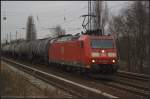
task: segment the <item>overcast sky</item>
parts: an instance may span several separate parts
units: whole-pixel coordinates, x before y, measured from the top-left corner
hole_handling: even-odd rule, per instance
[[[74,34],[82,31],[81,27],[83,19],[83,18],[79,16],[86,14],[87,14],[88,9],[87,11],[88,2],[86,1],[1,1],[1,38],[2,42],[7,37],[7,33],[10,33],[10,31],[12,35],[12,39],[15,39],[16,37],[16,30],[19,32],[17,36],[18,36],[19,39],[20,37],[25,38],[25,30],[19,28],[27,27],[26,26],[27,18],[29,15],[33,15],[34,17],[35,22],[37,31],[37,37],[39,38],[43,38],[49,35],[50,33],[51,32],[47,29],[46,28],[54,27],[57,25],[61,25],[61,27],[65,29],[68,35],[69,33]],[[125,6],[127,5],[128,1],[107,1],[109,9],[110,9],[110,15],[114,14],[118,14],[120,9]],[[5,16],[7,17],[7,20],[3,20],[4,15]],[[67,20],[64,20],[64,16],[65,18]]]

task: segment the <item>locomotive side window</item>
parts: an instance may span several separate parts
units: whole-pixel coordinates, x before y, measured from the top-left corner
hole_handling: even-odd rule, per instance
[[[113,40],[102,40],[98,39],[95,39],[91,40],[91,47],[94,48],[113,48]]]

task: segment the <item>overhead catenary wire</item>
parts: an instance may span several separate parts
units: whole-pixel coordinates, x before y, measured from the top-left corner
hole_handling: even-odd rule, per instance
[[[124,5],[124,3],[123,3],[116,5],[111,8],[110,11],[115,8],[119,6]],[[78,13],[79,10],[76,10],[75,8],[75,12],[72,11],[68,13],[65,12],[66,15],[72,14],[76,12],[77,11]],[[54,16],[52,17],[53,19],[62,17],[64,14],[60,14],[62,15]],[[81,10],[80,11],[82,11],[81,9],[84,9],[88,7],[86,6],[83,7],[79,9]],[[19,15],[16,13],[15,11],[16,15]],[[21,13],[20,15],[22,15]],[[10,12],[9,11],[9,13],[10,13]],[[9,16],[9,15],[8,14],[8,16]],[[39,16],[38,15],[38,17],[39,17]]]
[[[80,12],[84,10],[81,10],[82,9],[86,9],[88,7],[86,6],[82,7],[81,8],[81,9],[80,8],[78,9],[72,10],[70,9],[65,11],[65,15],[66,21],[59,24],[64,25],[69,25],[67,24],[74,22],[78,22],[75,20],[78,20],[78,16],[77,18],[70,19],[68,18],[72,17],[72,13],[73,14],[80,11]],[[111,7],[110,12],[110,14],[114,14],[111,12],[112,10],[113,9],[118,8],[123,5],[125,5],[125,3],[122,3],[118,4],[114,6]],[[63,17],[61,18],[63,19],[64,14],[60,14],[62,15],[52,17],[52,18],[54,21],[56,17],[59,18]],[[40,25],[43,25],[39,22],[41,22],[40,18],[41,20],[41,15],[40,17],[38,12],[38,19],[37,17],[39,24]],[[15,13],[12,14],[16,15],[15,14],[18,16],[19,15],[24,15],[22,14],[18,14],[19,12]],[[8,15],[6,16],[9,16],[9,14],[7,10]],[[70,15],[70,16],[69,17],[69,15]],[[42,23],[43,23],[43,22],[42,21]],[[40,27],[40,26],[39,26],[39,27]]]
[[[116,6],[113,6],[113,8],[111,10],[117,7],[123,5],[125,5],[125,3],[120,3],[122,4],[118,4],[118,6],[114,5]],[[73,22],[72,21],[71,19],[70,22],[66,22],[67,23]],[[111,16],[112,14],[112,12],[110,11]],[[91,8],[90,9],[91,11]],[[74,21],[74,20],[73,19],[73,21]],[[65,23],[65,22],[64,22],[64,23]]]
[[[68,21],[65,20],[64,22],[60,23],[59,24],[59,25],[68,24],[68,23],[76,21],[77,19],[81,17],[78,17],[74,19],[72,19]],[[112,10],[113,9],[119,6],[114,5],[116,6],[113,6]],[[122,4],[117,4],[120,5],[124,5],[124,3],[120,3]],[[85,8],[84,6],[83,9]],[[112,15],[111,11],[110,12]],[[81,11],[81,10],[80,9],[80,11]],[[58,17],[59,17],[59,16],[58,15]],[[61,15],[61,17],[62,17],[62,16]]]
[[[78,10],[75,9],[75,12],[69,12],[69,13],[66,13],[66,10],[64,11],[64,14],[62,14],[58,16],[55,16],[55,18],[52,18],[52,19],[56,19],[62,17],[64,19],[65,19],[64,22],[61,23],[57,23],[61,25],[75,21],[75,20],[78,20],[76,18],[75,19],[68,20],[68,17],[67,17],[69,14],[74,14],[75,12],[79,12],[82,11],[81,9],[84,9],[87,8],[87,6],[82,7],[80,10],[78,9]],[[40,23],[41,26],[41,24],[39,20],[39,16],[37,15],[38,18],[37,19],[38,19],[38,23]],[[77,18],[79,18],[78,16]],[[52,27],[54,27],[53,25]],[[63,15],[65,15],[63,16]],[[66,16],[66,15],[68,15]],[[64,17],[64,18],[63,17]],[[67,20],[67,21],[66,21]]]
[[[74,21],[78,19],[71,19],[71,20],[60,23],[60,25],[66,24]],[[116,5],[111,8],[111,10],[113,9],[118,7],[119,6],[124,5],[124,3],[122,3],[117,5]],[[86,7],[86,6],[82,8],[83,9],[87,8]],[[112,14],[112,12],[110,10],[110,14]],[[63,16],[57,16],[58,18]],[[77,9],[77,11],[78,11],[78,10]],[[80,9],[80,11],[81,11],[81,10]],[[65,14],[66,14],[66,13],[65,12]],[[65,17],[66,17],[66,16],[65,15]]]
[[[110,11],[115,8],[119,7],[125,4],[126,3],[120,3],[122,4],[118,4],[116,5],[111,7]],[[85,7],[80,8],[77,10],[75,8],[75,13],[77,11],[77,13],[80,9],[80,12],[82,8],[83,9],[87,8],[87,6],[83,6]],[[61,14],[61,15],[51,17],[54,18],[59,18],[63,16],[65,14]],[[70,13],[64,13],[68,15],[74,13],[72,10],[70,11],[68,12]],[[15,14],[16,13],[16,15],[21,15],[23,14],[18,14],[21,12],[17,13],[18,12],[13,12],[15,17]],[[7,12],[10,13],[11,13],[11,12]],[[38,14],[39,14],[39,13],[38,12]],[[8,16],[9,16],[9,15],[8,14]],[[11,14],[11,16],[12,16],[12,15]]]
[[[78,9],[72,10],[71,9],[68,13],[68,10],[66,10],[65,14],[70,15],[68,14],[72,14],[79,11],[83,11],[81,10],[87,8],[87,6],[85,6],[83,7]],[[22,15],[24,14],[19,14],[22,12],[11,12],[7,11],[9,12],[7,13],[11,15],[7,15],[10,16]],[[65,15],[63,14],[65,13],[59,15],[54,16],[50,16],[54,19],[55,18],[59,18]],[[40,14],[42,13],[35,13],[39,15]],[[9,13],[13,13],[13,15],[12,15]],[[46,15],[48,14],[44,14]],[[24,13],[24,12],[23,11],[23,13]],[[27,12],[27,14],[28,14],[28,13]],[[48,16],[46,16],[46,17],[47,17]]]
[[[68,23],[68,19],[68,18],[74,16],[72,15],[73,16],[68,16],[68,13],[67,15],[65,11],[65,20],[64,20],[64,16],[59,16],[54,18],[52,17],[53,20],[51,21],[56,21],[54,20],[58,18],[62,18],[62,20],[66,21],[64,22],[60,23],[57,24],[64,24],[66,22],[67,23]],[[75,19],[73,19],[69,20],[69,21],[73,21]],[[81,10],[79,11],[78,12],[78,13],[83,11]],[[72,13],[70,14],[74,14],[76,13]],[[64,14],[63,13],[63,15],[64,15]],[[77,18],[78,18],[78,17],[77,16]]]

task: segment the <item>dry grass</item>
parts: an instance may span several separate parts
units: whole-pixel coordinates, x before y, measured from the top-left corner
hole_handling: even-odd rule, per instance
[[[0,92],[2,96],[28,96],[32,95],[30,96],[34,95],[35,92],[33,91],[28,92],[29,89],[31,89],[32,85],[29,84],[24,77],[23,77],[16,72],[10,72],[10,70],[7,70],[6,67],[3,69],[2,69],[0,77],[1,78],[0,81],[1,82],[0,86],[1,90]],[[39,90],[34,90],[37,91]],[[37,93],[39,93],[38,91]]]

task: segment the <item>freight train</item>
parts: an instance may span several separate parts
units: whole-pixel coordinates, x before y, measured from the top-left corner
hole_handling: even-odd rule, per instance
[[[19,58],[23,58],[27,60],[34,61],[46,62],[47,63],[51,66],[50,64],[56,64],[61,67],[62,66],[70,70],[75,69],[75,70],[79,70],[83,72],[97,73],[104,74],[112,74],[117,72],[118,67],[117,62],[118,64],[118,58],[117,51],[115,43],[115,41],[112,36],[100,36],[84,34],[79,35],[75,35],[67,34],[69,35],[64,35],[57,37],[53,38],[37,39],[39,40],[29,41],[17,42],[12,44],[8,44],[2,47],[2,51],[3,55],[8,56]]]

